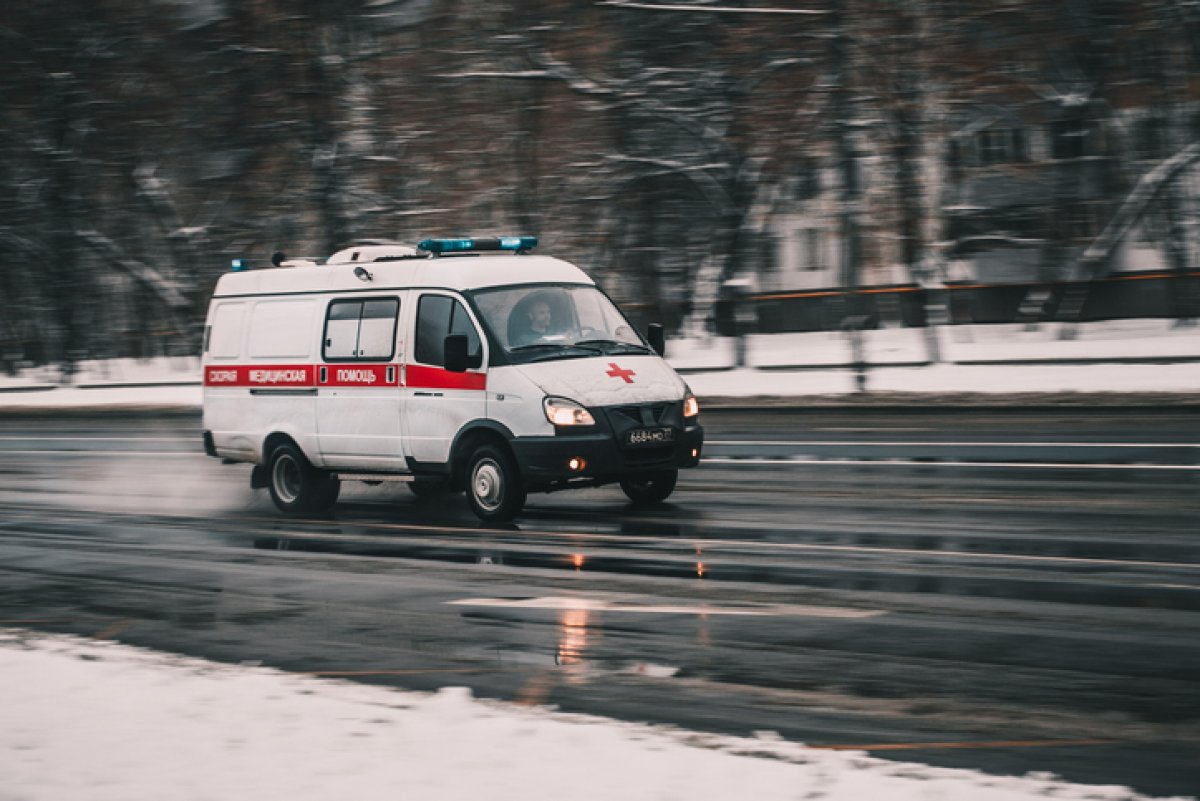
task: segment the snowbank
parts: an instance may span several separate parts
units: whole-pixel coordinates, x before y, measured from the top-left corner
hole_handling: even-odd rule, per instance
[[[101,642],[0,630],[0,706],[5,724],[0,728],[0,797],[39,801],[115,801],[254,798],[281,799],[387,799],[523,801],[533,798],[597,800],[678,799],[694,800],[823,798],[829,801],[967,799],[974,801],[1014,801],[1043,798],[1124,801],[1140,797],[1123,788],[1073,785],[1049,777],[999,778],[978,773],[877,760],[861,754],[814,750],[767,735],[754,739],[718,737],[473,699],[465,688],[448,688],[431,695],[312,678],[260,668],[222,665]]]

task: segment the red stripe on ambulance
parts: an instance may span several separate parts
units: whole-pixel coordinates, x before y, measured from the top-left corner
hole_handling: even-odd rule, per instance
[[[314,386],[315,371],[313,365],[274,365],[252,366],[239,365],[235,366],[209,366],[205,368],[204,382],[206,386],[255,387],[264,387],[279,386],[283,387]]]
[[[397,386],[399,374],[397,365],[377,364],[371,365],[355,364],[353,365],[322,365],[319,369],[319,386],[346,387]]]
[[[443,368],[420,365],[408,365],[407,370],[406,386],[413,388],[430,389],[486,390],[486,373],[463,372],[459,373],[449,371]]]
[[[400,364],[359,364],[343,365],[330,365],[211,366],[205,367],[204,384],[211,387],[351,387],[400,386]],[[439,367],[420,365],[408,365],[405,386],[421,389],[441,389],[486,390],[486,374],[473,372],[455,373]]]

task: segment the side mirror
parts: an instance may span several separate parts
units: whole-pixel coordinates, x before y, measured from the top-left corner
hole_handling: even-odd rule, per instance
[[[444,337],[444,368],[452,372],[465,372],[469,367],[468,350],[468,340],[466,334],[451,334]]]
[[[665,356],[665,337],[663,325],[658,323],[653,323],[648,326],[647,333],[647,339],[652,349],[660,356]]]

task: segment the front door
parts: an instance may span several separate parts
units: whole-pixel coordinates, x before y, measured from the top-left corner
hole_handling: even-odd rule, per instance
[[[414,462],[445,463],[449,461],[452,441],[465,423],[486,416],[486,344],[479,334],[479,327],[466,305],[452,294],[438,292],[423,292],[417,301],[414,342],[406,367],[405,390],[405,441],[407,452]],[[466,372],[456,373],[444,369],[444,338],[451,333],[466,334],[472,366]]]

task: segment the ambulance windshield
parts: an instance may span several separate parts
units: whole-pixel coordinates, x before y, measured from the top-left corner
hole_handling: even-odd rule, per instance
[[[605,294],[591,286],[529,285],[520,287],[479,290],[473,294],[476,305],[488,326],[512,360],[519,363],[614,354],[650,354],[651,350]]]

